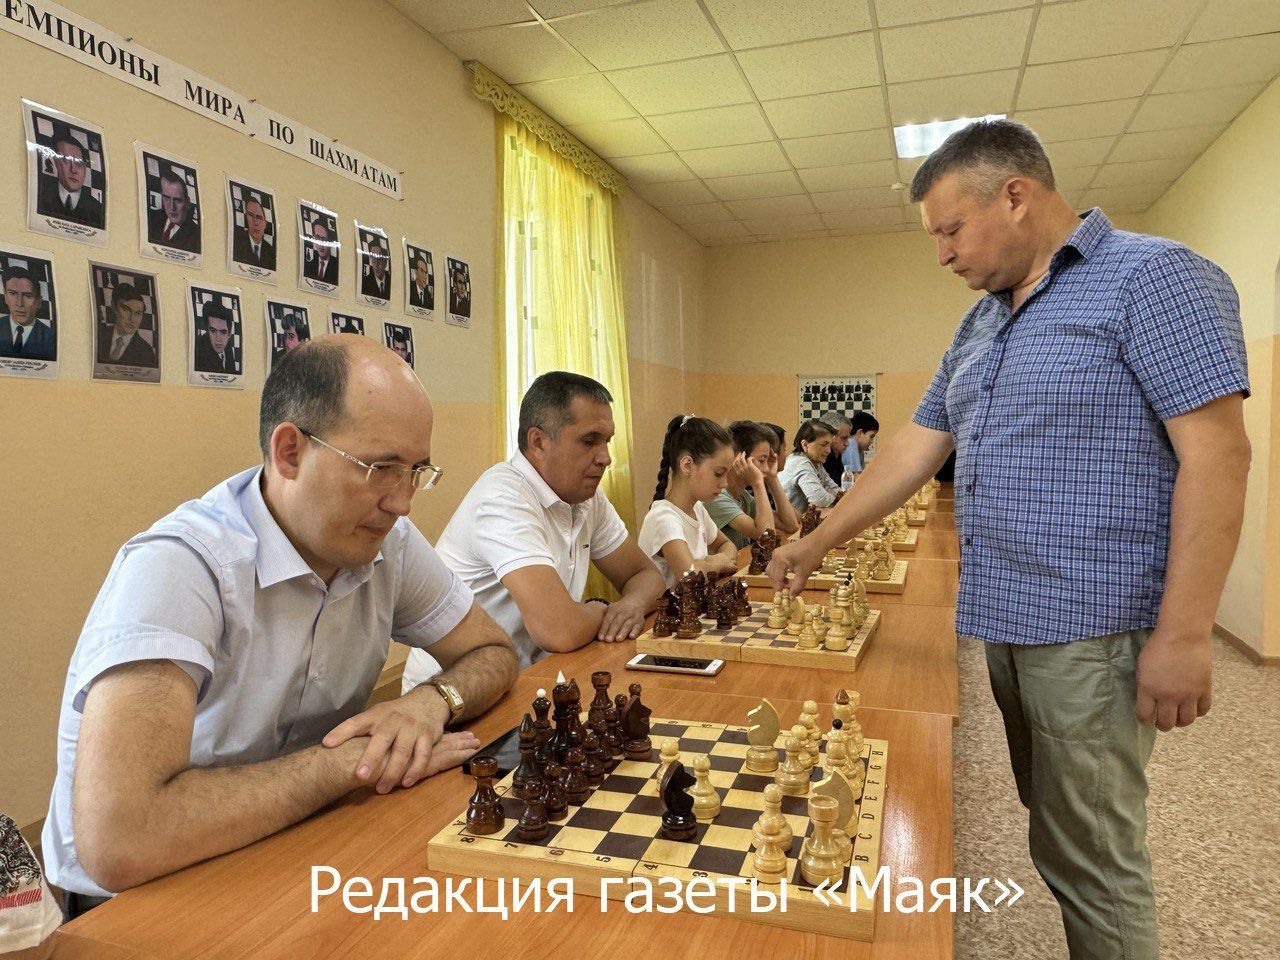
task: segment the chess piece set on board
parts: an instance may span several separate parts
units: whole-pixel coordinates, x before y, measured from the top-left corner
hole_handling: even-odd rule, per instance
[[[894,576],[897,559],[894,554],[891,539],[885,535],[871,541],[866,541],[861,550],[851,546],[843,550],[833,550],[824,556],[820,570],[822,574],[833,577],[846,576],[851,579],[864,582],[868,580],[888,581]]]
[[[854,939],[873,939],[876,903],[848,887],[855,865],[870,883],[879,869],[888,757],[886,741],[864,737],[857,715],[858,694],[837,690],[829,724],[820,724],[818,702],[806,700],[795,723],[784,728],[775,705],[764,699],[747,715],[748,726],[655,717],[642,701],[639,685],[610,698],[610,674],[601,670],[590,677],[597,695],[582,712],[576,682],[559,679],[550,695],[541,690],[518,730],[521,759],[518,767],[495,784],[498,764],[493,756],[478,756],[471,762],[474,790],[466,809],[428,841],[427,867],[450,873],[498,879],[573,879],[575,894],[623,899],[630,887],[603,880],[707,877],[715,884],[751,877],[763,884],[787,883],[787,910],[757,912],[734,910],[718,899],[711,912],[741,920]],[[845,891],[838,906],[812,889],[822,884]]]
[[[702,618],[714,620],[718,630],[730,630],[751,614],[752,608],[747,595],[745,582],[734,577],[714,584],[703,572],[689,571],[677,582],[674,592],[666,591],[650,631],[654,638],[675,637],[682,640],[692,640],[703,633]]]
[[[839,652],[848,650],[852,642],[867,621],[871,613],[862,580],[854,580],[830,588],[828,605],[807,604],[801,595],[790,599],[780,592],[775,593],[766,624],[771,628],[782,629],[789,635],[797,638],[795,650],[825,650]]]
[[[911,528],[907,521],[907,511],[905,506],[894,511],[873,527],[865,530],[847,544],[848,547],[863,548],[868,542],[873,543],[880,539],[887,539],[894,549],[905,551],[915,551],[918,541],[918,532]]]

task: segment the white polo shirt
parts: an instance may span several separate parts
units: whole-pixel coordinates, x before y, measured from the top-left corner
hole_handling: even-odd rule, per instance
[[[479,477],[453,515],[437,543],[438,556],[467,584],[480,606],[510,635],[524,667],[547,655],[530,637],[516,602],[501,581],[509,572],[540,563],[554,568],[575,603],[583,598],[591,561],[606,557],[622,546],[629,533],[601,488],[588,501],[572,506],[560,499],[519,451],[510,460],[491,467]],[[402,690],[407,691],[438,673],[439,667],[424,650],[411,650],[406,664]]]

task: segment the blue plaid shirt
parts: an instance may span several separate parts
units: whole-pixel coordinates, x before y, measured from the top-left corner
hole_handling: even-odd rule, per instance
[[[1013,313],[1009,293],[987,294],[967,312],[913,420],[922,426],[951,433],[956,447],[957,522],[963,561],[957,608],[957,632],[992,642],[1044,645],[1154,626],[1163,593],[1170,532],[1171,503],[1178,462],[1162,421],[1187,413],[1221,396],[1250,391],[1238,299],[1227,274],[1185,247],[1163,239],[1115,230],[1102,211],[1094,209],[1052,259],[1049,271],[1019,310]]]

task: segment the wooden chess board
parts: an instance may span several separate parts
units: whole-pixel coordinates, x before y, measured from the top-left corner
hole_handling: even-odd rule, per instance
[[[829,591],[831,587],[843,584],[846,580],[840,576],[815,572],[808,580],[805,587],[806,590],[820,590]],[[744,581],[748,587],[772,587],[772,583],[767,574],[749,574],[749,566],[744,566],[733,576]]]
[[[905,539],[900,542],[896,541],[892,543],[893,550],[897,553],[914,552],[918,546],[919,528],[909,528]],[[869,542],[874,543],[874,536],[866,536],[867,531],[847,543],[849,546],[861,549]]]
[[[849,649],[839,652],[824,649],[808,650],[797,648],[798,638],[787,633],[784,628],[771,628],[767,623],[771,604],[753,602],[751,615],[729,630],[719,630],[711,620],[703,620],[703,633],[692,639],[681,639],[674,636],[658,638],[648,629],[636,639],[636,652],[659,655],[798,666],[851,671],[857,668],[878,627],[881,615],[879,610],[872,610],[851,642]]]
[[[925,526],[928,514],[928,507],[920,511],[918,519],[912,519],[909,515],[906,521],[909,527],[916,527],[916,528]]]
[[[848,901],[848,866],[835,894],[842,905],[823,904],[800,874],[798,857],[810,824],[807,814],[808,797],[783,797],[782,810],[795,834],[788,855],[787,911],[749,912],[747,896],[737,896],[737,911],[728,912],[726,889],[716,878],[752,876],[752,828],[764,808],[763,788],[775,778],[746,770],[747,727],[654,717],[649,734],[654,748],[648,761],[623,760],[581,806],[570,805],[567,819],[550,825],[549,836],[533,843],[516,839],[516,825],[525,805],[511,794],[513,773],[496,784],[507,820],[502,830],[484,837],[469,834],[464,811],[427,843],[427,862],[432,870],[492,878],[574,878],[575,892],[601,895],[601,877],[709,878],[718,890],[713,913],[744,920],[868,942],[874,933],[875,905],[859,895],[852,910]],[[712,823],[699,823],[693,840],[672,842],[659,834],[663,804],[658,793],[660,744],[668,738],[677,739],[687,769],[696,755],[707,755],[711,766],[710,780],[721,795],[722,808]],[[859,865],[869,885],[879,868],[888,750],[887,741],[866,739],[861,758],[867,772],[861,793],[856,796],[858,826],[850,863]],[[628,884],[613,884],[607,892],[620,900],[630,891]],[[811,770],[811,784],[824,777],[821,766]],[[782,760],[783,733],[778,739],[780,764]]]

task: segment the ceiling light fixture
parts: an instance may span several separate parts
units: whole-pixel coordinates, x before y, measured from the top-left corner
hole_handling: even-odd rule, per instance
[[[894,134],[897,154],[900,159],[908,159],[927,155],[934,151],[949,135],[978,120],[994,120],[1005,119],[1005,114],[993,114],[978,118],[965,117],[949,120],[941,120],[920,124],[907,124],[894,127]]]

